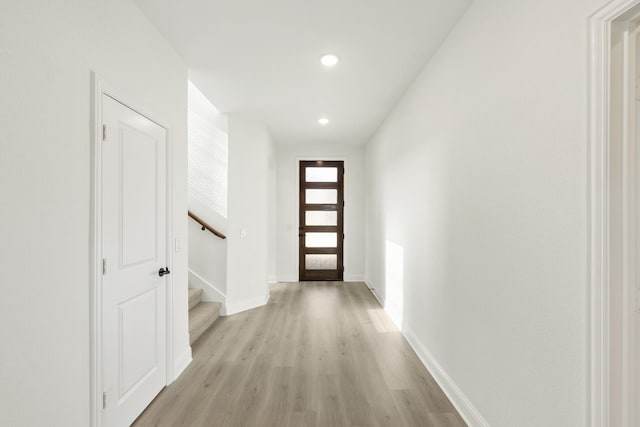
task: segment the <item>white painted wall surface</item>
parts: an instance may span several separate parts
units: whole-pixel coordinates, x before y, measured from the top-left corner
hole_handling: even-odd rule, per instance
[[[439,364],[481,415],[472,420],[479,424],[482,416],[492,427],[525,426],[587,426],[588,318],[587,245],[587,17],[603,4],[603,0],[532,1],[476,0],[367,146],[367,279],[382,300],[394,299],[404,331],[423,354]]]
[[[242,116],[233,114],[228,117],[229,143],[229,166],[227,250],[227,315],[265,304],[268,297],[269,245],[269,227],[270,219],[269,199],[274,196],[270,194],[269,178],[270,174],[270,164],[275,161],[270,157],[273,150],[273,142],[265,126]]]
[[[172,124],[174,177],[173,186],[173,229],[176,237],[187,239],[186,197],[186,93],[187,71],[181,60],[130,1],[3,1],[0,5],[0,102],[0,241],[0,261],[2,297],[0,301],[0,340],[2,344],[0,373],[0,426],[89,426],[90,271],[91,110],[92,106],[91,71],[95,71],[110,85]],[[177,359],[189,349],[187,319],[187,249],[183,245],[183,252],[174,254],[172,274],[176,312],[174,318],[176,332],[174,354]]]
[[[189,270],[196,274],[208,284],[214,287],[219,292],[210,292],[209,286],[201,289],[205,290],[202,296],[203,300],[223,302],[219,296],[214,296],[218,293],[226,294],[227,254],[227,247],[226,240],[219,238],[207,230],[203,231],[201,226],[194,220],[190,218],[188,222],[189,256],[188,262]],[[189,210],[217,230],[226,235],[228,226],[226,218],[189,189],[188,200]],[[210,119],[222,133],[227,134],[227,123],[225,115],[214,112]],[[202,284],[199,279],[197,283],[190,283],[191,287],[201,288]],[[210,138],[219,138],[220,134],[213,133]],[[194,101],[194,108],[198,108],[199,104]],[[206,109],[202,111],[197,111],[201,114],[207,113]],[[191,95],[198,97],[199,93]]]
[[[299,177],[299,160],[345,160],[345,206],[344,279],[348,281],[360,281],[364,279],[364,220],[365,215],[364,148],[359,146],[327,146],[320,144],[311,144],[298,146],[278,145],[277,234],[277,280],[283,282],[298,281],[298,275]]]
[[[188,202],[189,210],[215,229],[226,235],[227,231],[227,188],[228,172],[227,168],[228,154],[228,128],[226,115],[220,113],[213,104],[193,83],[189,81],[188,88]],[[225,306],[227,263],[227,241],[204,229],[193,219],[188,220],[189,254],[189,287],[203,290],[201,297],[203,301],[214,301],[223,303],[222,312],[226,312]]]
[[[191,219],[188,224],[189,250],[189,269],[197,274],[223,294],[226,294],[227,254],[227,245],[226,240],[221,239],[211,233],[207,230],[203,231],[198,223]],[[200,206],[193,201],[190,201],[189,209],[217,230],[226,235],[227,231],[226,220],[218,215],[218,221],[214,221],[209,218],[216,217],[204,207]]]

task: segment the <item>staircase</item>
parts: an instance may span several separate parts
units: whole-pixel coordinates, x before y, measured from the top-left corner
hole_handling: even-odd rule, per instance
[[[193,288],[189,288],[189,326],[190,344],[194,343],[214,322],[218,318],[222,304],[218,302],[203,302],[201,299],[202,293],[202,289]]]

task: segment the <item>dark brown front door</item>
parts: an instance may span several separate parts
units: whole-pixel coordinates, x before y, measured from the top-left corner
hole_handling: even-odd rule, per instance
[[[344,161],[300,161],[299,252],[299,281],[306,281],[315,280],[322,281],[343,281],[344,203]]]

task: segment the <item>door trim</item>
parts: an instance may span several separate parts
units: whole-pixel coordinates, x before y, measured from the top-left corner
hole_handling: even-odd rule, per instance
[[[613,309],[620,309],[611,298],[612,284],[619,282],[627,296],[635,271],[635,262],[629,240],[622,237],[633,228],[629,202],[633,185],[634,163],[628,156],[633,132],[629,133],[624,120],[612,120],[611,86],[612,82],[611,69],[613,63],[611,41],[613,22],[628,13],[634,7],[640,5],[640,0],[614,0],[589,17],[589,101],[588,132],[589,138],[588,157],[588,271],[590,294],[589,315],[590,319],[589,336],[589,375],[588,418],[590,427],[607,427],[611,425],[612,415],[628,421],[629,413],[628,396],[622,397],[619,409],[611,408],[611,397],[617,395],[617,387],[626,388],[624,384],[616,384],[612,374],[612,369],[616,361],[611,361],[613,339],[626,340],[624,331],[612,333],[611,315]],[[620,175],[623,189],[620,195],[611,194],[610,185]],[[626,102],[622,101],[622,116],[628,115]],[[619,131],[621,138],[611,138],[611,131]],[[618,149],[622,154],[617,162],[615,154]],[[623,375],[627,372],[629,367],[625,365]],[[612,228],[620,231],[612,234]],[[629,319],[622,319],[624,324]]]
[[[166,203],[166,259],[169,266],[173,266],[173,217],[172,213],[173,201],[173,181],[172,130],[168,122],[160,119],[158,115],[149,112],[145,104],[131,99],[109,85],[92,71],[91,76],[91,109],[91,178],[90,243],[90,425],[94,427],[102,427],[102,398],[103,389],[102,366],[102,255],[101,250],[102,246],[101,235],[102,227],[101,202],[102,118],[102,100],[104,95],[112,98],[164,128],[166,132],[166,152],[167,156],[166,185],[167,192]],[[168,386],[173,380],[173,367],[174,363],[173,344],[174,331],[173,276],[168,275],[165,282],[166,290],[166,382]]]

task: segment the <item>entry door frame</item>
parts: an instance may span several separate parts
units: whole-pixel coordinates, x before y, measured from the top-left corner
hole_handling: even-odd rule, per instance
[[[298,235],[300,226],[299,213],[300,201],[299,193],[300,161],[315,161],[319,160],[334,161],[342,161],[344,165],[344,183],[343,185],[345,205],[345,211],[349,212],[348,208],[349,200],[348,195],[350,194],[348,177],[349,173],[349,156],[345,155],[336,155],[332,156],[318,155],[308,156],[310,155],[302,155],[300,156],[295,156],[295,175],[292,179],[296,186],[294,193],[294,206],[295,212],[291,213],[295,215],[297,225],[294,232],[291,236],[292,248],[297,248],[295,259],[296,265],[295,271],[298,272],[294,281],[299,280],[299,239]],[[343,263],[345,270],[343,273],[343,280],[345,279],[349,260],[349,253],[348,249],[349,241],[349,226],[348,215],[344,215],[344,223],[343,232],[345,236],[343,243]]]
[[[337,214],[336,235],[337,277],[331,279],[302,277],[307,270],[304,266],[306,262],[307,246],[302,244],[303,240],[306,242],[306,237],[305,233],[310,232],[302,229],[313,226],[305,226],[301,225],[306,222],[305,218],[307,210],[303,208],[308,205],[299,203],[299,243],[298,247],[299,255],[299,281],[310,281],[317,280],[344,281],[344,238],[345,234],[344,230],[345,192],[345,167],[343,161],[321,159],[323,160],[303,160],[298,162],[299,168],[299,202],[303,196],[308,184],[313,188],[326,188],[327,183],[306,183],[306,170],[304,174],[300,168],[301,163],[305,163],[305,168],[312,167],[311,164],[318,166],[319,163],[325,164],[330,167],[336,167],[338,170],[336,183],[331,183],[329,188],[337,190]],[[321,187],[314,186],[320,184]]]
[[[640,4],[640,0],[613,0],[589,18],[589,141],[588,178],[589,212],[588,269],[590,289],[590,311],[589,420],[590,427],[607,427],[615,425],[632,425],[634,415],[632,398],[636,396],[635,385],[628,382],[634,373],[635,330],[634,313],[637,269],[636,260],[636,220],[639,214],[636,208],[636,174],[640,172],[636,157],[635,103],[630,92],[635,95],[635,42],[625,26],[639,17],[631,10]],[[622,50],[614,50],[611,45],[615,37],[621,37]]]
[[[109,85],[96,74],[92,72],[92,102],[91,127],[93,131],[91,141],[91,158],[92,180],[91,186],[90,265],[90,347],[90,426],[95,427],[102,427],[103,390],[102,363],[102,247],[102,208],[101,204],[102,192],[102,134],[103,130],[102,115],[103,96],[110,97],[157,124],[166,130],[166,157],[167,161],[166,180],[167,197],[166,202],[166,259],[169,266],[173,265],[173,228],[172,224],[173,188],[172,130],[170,125],[156,114],[150,112],[143,103],[131,99]],[[165,276],[166,295],[166,386],[172,382],[174,360],[173,349],[174,333],[173,275]]]

